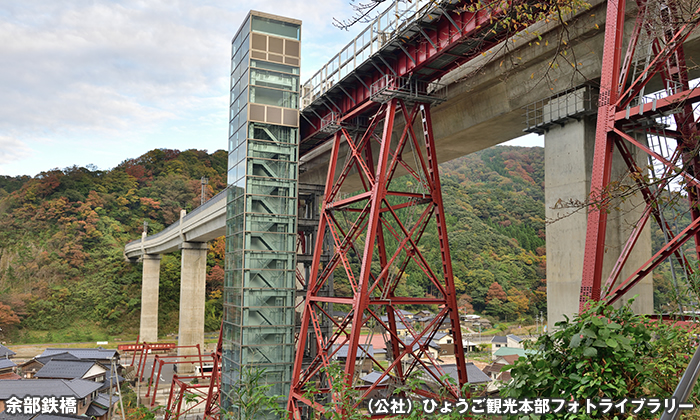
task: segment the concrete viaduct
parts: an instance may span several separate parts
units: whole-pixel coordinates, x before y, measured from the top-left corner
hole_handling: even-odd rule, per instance
[[[570,17],[564,36],[558,22],[541,22],[446,75],[440,81],[448,86],[447,100],[432,110],[438,160],[443,162],[496,145],[523,135],[527,107],[539,103],[540,117],[529,121],[530,131],[545,134],[545,213],[548,220],[561,219],[546,226],[547,250],[548,320],[550,327],[564,315],[578,312],[579,295],[586,233],[586,213],[565,204],[585,201],[590,190],[590,177],[595,136],[596,84],[601,72],[606,2],[593,0],[590,8]],[[157,234],[143,237],[126,245],[125,256],[132,261],[143,260],[142,308],[140,334],[142,342],[157,341],[158,286],[160,255],[182,249],[182,260],[179,345],[203,344],[206,258],[207,242],[226,233],[226,190],[189,214],[182,213],[179,221]],[[630,228],[625,219],[633,220],[638,203],[633,199],[624,204],[622,211],[608,219],[608,238],[605,264],[611,269]],[[324,184],[330,152],[330,141],[300,155],[299,182],[311,184]],[[650,313],[653,309],[651,275],[629,293],[640,295],[635,310]],[[639,240],[642,244],[630,258],[643,263],[651,254],[651,237],[648,227]],[[692,34],[684,46],[688,61],[700,56],[700,45],[697,34]],[[633,4],[628,7],[626,31],[632,30],[634,15]]]

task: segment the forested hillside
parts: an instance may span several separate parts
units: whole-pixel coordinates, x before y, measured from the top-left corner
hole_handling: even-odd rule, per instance
[[[539,148],[496,147],[452,161],[441,166],[441,176],[453,265],[458,295],[464,293],[471,297],[471,304],[476,312],[514,319],[525,315],[535,316],[539,311],[546,312],[544,193],[544,150]]]
[[[0,323],[6,338],[16,341],[93,340],[126,333],[135,334],[139,327],[141,266],[123,261],[124,244],[139,237],[147,220],[150,233],[156,232],[178,219],[181,208],[191,211],[200,204],[201,177],[208,177],[207,196],[211,196],[225,187],[227,155],[222,149],[212,154],[195,150],[180,151],[158,149],[109,170],[75,167],[41,173],[35,177],[0,177]],[[539,148],[496,147],[441,165],[441,174],[457,289],[463,308],[511,319],[544,311],[546,304],[543,187],[544,181],[543,150]],[[161,333],[176,332],[179,295],[179,254],[164,255],[161,265],[159,320]],[[221,239],[210,243],[207,272],[207,328],[216,330],[220,322],[224,243]],[[414,294],[430,293],[416,278],[409,275],[406,286]],[[428,244],[437,240],[434,232],[427,231],[424,240]],[[342,293],[343,283],[338,281],[338,292]]]
[[[141,267],[124,261],[123,248],[126,243],[139,237],[147,220],[149,232],[156,232],[179,218],[180,209],[192,210],[200,204],[201,176],[208,177],[208,197],[225,188],[227,153],[221,150],[211,154],[201,151],[153,150],[136,159],[129,159],[110,171],[75,167],[41,173],[33,178],[0,178],[0,327],[15,340],[89,340],[139,329]],[[165,255],[162,261],[160,292],[161,299],[160,320],[163,330],[172,332],[177,324],[180,267],[178,255]],[[211,268],[216,264],[222,267],[223,241],[213,242],[209,270],[212,284],[220,283],[224,276]]]

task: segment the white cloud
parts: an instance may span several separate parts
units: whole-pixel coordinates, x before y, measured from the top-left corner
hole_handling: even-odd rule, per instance
[[[17,161],[27,157],[32,153],[32,150],[23,142],[15,138],[7,136],[0,136],[0,172],[2,167],[9,163]]]
[[[303,20],[302,38],[302,74],[309,76],[352,38],[352,34],[340,31],[331,25],[333,17],[343,18],[352,15],[347,0],[332,0],[320,2],[292,0],[253,0],[246,2],[231,2],[227,0],[182,1],[160,0],[33,0],[0,3],[0,98],[0,147],[4,147],[13,138],[24,154],[0,154],[1,159],[26,159],[30,147],[38,156],[31,161],[45,166],[52,158],[52,147],[64,147],[66,143],[80,145],[85,153],[99,157],[112,153],[124,153],[118,161],[134,156],[135,149],[123,148],[121,144],[138,142],[140,148],[147,150],[162,146],[174,132],[189,133],[198,138],[189,147],[205,147],[211,150],[226,147],[227,113],[230,61],[230,41],[250,8]],[[89,156],[75,156],[76,164],[93,162]],[[62,165],[53,166],[27,169],[30,174]],[[97,166],[105,168],[106,164],[95,159]],[[43,160],[38,157],[42,152],[48,155]]]

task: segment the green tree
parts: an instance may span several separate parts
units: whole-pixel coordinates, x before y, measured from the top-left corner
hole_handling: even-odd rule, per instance
[[[281,405],[285,402],[285,397],[280,395],[269,395],[272,385],[265,383],[265,369],[248,366],[243,368],[241,378],[232,386],[230,391],[227,396],[232,408],[228,411],[223,411],[222,419],[229,420],[249,420],[271,418],[283,418],[286,412]]]
[[[660,398],[670,398],[694,350],[689,331],[680,327],[651,321],[644,316],[634,314],[630,307],[632,300],[618,310],[601,303],[591,303],[591,307],[571,320],[567,319],[556,324],[559,330],[553,334],[541,336],[532,348],[539,350],[536,354],[518,360],[510,372],[514,380],[502,390],[502,396],[517,399],[544,397],[581,401],[588,399],[608,398],[614,401],[647,397]],[[583,419],[591,417],[584,414],[557,414],[557,418]],[[593,418],[614,419],[616,414],[593,412]],[[651,417],[648,413],[642,413],[640,418]],[[545,418],[555,418],[553,414]]]

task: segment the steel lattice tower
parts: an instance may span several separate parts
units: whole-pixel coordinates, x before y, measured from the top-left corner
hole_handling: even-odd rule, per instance
[[[454,399],[460,396],[460,389],[444,380],[444,372],[427,351],[428,344],[445,322],[453,334],[460,387],[467,381],[454,285],[430,114],[430,102],[435,100],[425,83],[387,77],[381,80],[374,91],[373,100],[381,103],[365,126],[360,119],[334,121],[339,130],[335,133],[311,274],[299,338],[299,349],[305,348],[306,340],[314,340],[318,353],[308,367],[302,367],[303,351],[297,351],[288,406],[291,417],[301,418],[306,406],[322,409],[318,401],[330,402],[329,393],[337,391],[342,384],[335,383],[325,372],[335,355],[346,345],[347,354],[342,381],[360,391],[357,399],[350,404],[355,410],[372,391],[405,384],[412,372],[420,371],[435,384],[434,390],[416,391],[425,396],[437,396],[436,388],[446,389]],[[412,264],[422,272],[436,296],[410,297],[400,289],[407,267]],[[441,308],[435,319],[420,332],[414,330],[400,311],[406,305],[437,305]],[[387,342],[390,364],[384,369],[364,344],[368,341],[361,331],[369,329],[383,335]],[[346,276],[352,290],[351,296],[322,297],[318,292],[334,273],[339,277]],[[431,226],[437,230],[440,266],[430,266],[420,239]],[[356,362],[358,357],[367,359],[381,375],[372,385],[358,386],[359,366]],[[326,228],[332,238],[333,252],[328,263],[322,266],[320,259]],[[330,304],[351,304],[351,312],[339,322],[332,318],[329,309]],[[359,179],[360,191],[348,194],[343,188],[351,175]],[[331,336],[322,332],[320,326],[325,318],[335,325]],[[319,389],[314,402],[304,395],[310,383]],[[399,169],[410,176],[409,184],[397,182]],[[345,159],[338,158],[342,143],[348,147]],[[408,334],[400,335],[398,326],[407,326]],[[402,127],[397,130],[397,117],[403,121]],[[341,404],[336,394],[333,403]],[[413,126],[421,126],[417,133]]]
[[[589,209],[583,275],[580,297],[580,309],[584,308],[588,299],[615,302],[664,261],[671,258],[689,273],[693,271],[681,248],[688,240],[695,239],[694,257],[700,259],[700,212],[698,208],[698,151],[697,120],[693,112],[700,95],[699,89],[691,89],[682,44],[700,23],[700,11],[676,0],[637,1],[638,13],[634,29],[625,50],[623,43],[623,31],[626,1],[608,1],[601,81],[590,199],[593,203]],[[615,186],[610,180],[614,147],[618,150],[624,161],[631,178],[644,199],[646,206],[607,279],[603,279],[603,259],[605,251],[606,224]],[[665,245],[640,267],[636,267],[625,280],[619,279],[621,271],[650,217],[654,218],[667,238]],[[682,181],[681,185],[689,203],[690,225],[677,232],[663,217],[663,196],[675,173]],[[630,148],[636,148],[649,155],[654,166],[653,182],[648,182],[647,170],[635,162]],[[652,136],[675,140],[676,146],[664,154],[653,145]],[[662,90],[653,97],[643,93],[659,80],[663,83]],[[673,128],[660,124],[660,119],[671,115]]]

